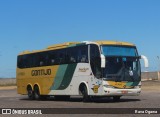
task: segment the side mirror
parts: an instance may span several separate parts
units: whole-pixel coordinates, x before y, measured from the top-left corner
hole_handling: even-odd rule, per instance
[[[139,57],[142,57],[140,58],[144,60],[144,67],[146,68],[150,67],[149,66],[148,58],[146,56],[142,55]]]
[[[102,53],[101,55],[101,68],[105,68],[106,62],[105,57]]]

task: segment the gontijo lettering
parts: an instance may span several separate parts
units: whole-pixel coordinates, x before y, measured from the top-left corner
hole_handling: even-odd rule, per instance
[[[38,70],[32,70],[31,73],[32,76],[36,76],[47,75],[51,75],[51,69],[42,69]]]

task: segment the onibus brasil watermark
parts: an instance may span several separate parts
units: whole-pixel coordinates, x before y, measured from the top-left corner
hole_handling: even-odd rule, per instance
[[[37,115],[42,114],[160,114],[160,108],[6,108],[4,109],[0,109],[0,114],[18,114],[22,115],[29,114],[39,114]]]
[[[21,115],[26,114],[42,114],[42,110],[36,109],[2,109],[2,114],[23,114]]]

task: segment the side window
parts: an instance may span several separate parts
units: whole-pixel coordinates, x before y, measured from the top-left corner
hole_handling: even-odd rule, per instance
[[[43,60],[43,66],[47,66],[50,65],[49,60],[49,52],[47,50],[46,52],[42,52]]]
[[[18,56],[17,61],[17,67],[19,68],[23,68],[24,66],[24,61],[23,63],[24,59],[23,61],[23,56],[19,55],[21,56]]]
[[[34,67],[34,56],[35,58],[34,54],[30,54],[28,55],[27,56],[28,60],[29,64],[28,63],[29,66],[27,67]]]
[[[29,55],[24,55],[23,58],[23,63],[24,67],[23,65],[24,68],[29,68],[30,66],[30,59]]]
[[[66,49],[53,50],[44,52],[40,52],[31,54],[23,55],[19,55],[17,59],[17,67],[21,68],[38,67],[51,65],[68,64],[77,63],[79,62],[84,63],[88,63],[88,45],[82,45],[84,46],[80,46],[65,48]]]
[[[43,53],[38,53],[39,59],[39,66],[44,66],[45,64],[45,57]]]
[[[66,56],[66,63],[70,64],[71,63],[76,63],[77,61],[78,53],[77,52],[77,48],[75,47],[71,47],[67,49]]]
[[[32,63],[30,62],[32,62],[31,57],[30,55],[22,55],[18,56],[18,63],[17,64],[18,68],[27,68],[31,67]]]
[[[85,46],[79,46],[78,49],[78,62],[84,63],[88,63],[88,45],[83,45]]]
[[[39,65],[39,56],[38,55],[40,54],[36,53],[33,53],[35,54],[29,54],[27,58],[28,60],[29,58],[30,63],[29,67],[38,67]]]
[[[88,63],[88,46],[86,45],[83,46],[71,47],[66,50],[67,51],[66,54],[66,61],[68,64],[73,63],[79,63],[77,62],[84,63]]]
[[[50,65],[54,65],[58,64],[58,60],[56,56],[57,56],[56,51],[52,51],[48,52],[48,58],[49,56],[48,64]]]
[[[57,50],[57,55],[56,60],[57,64],[64,64],[65,62],[65,50]]]
[[[101,62],[99,49],[97,45],[95,45],[91,44],[90,47],[90,62],[92,71],[95,76],[95,77],[100,78],[101,76]]]

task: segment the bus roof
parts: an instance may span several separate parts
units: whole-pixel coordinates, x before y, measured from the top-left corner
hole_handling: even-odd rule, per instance
[[[136,46],[134,44],[126,42],[112,41],[84,41],[82,42],[69,42],[60,44],[56,44],[49,46],[45,49],[41,50],[26,51],[21,52],[19,55],[27,54],[41,52],[49,50],[53,50],[58,49],[69,47],[83,44],[91,44],[106,45],[117,45],[132,46]]]
[[[19,55],[27,54],[41,52],[51,50],[59,49],[68,47],[73,46],[77,44],[81,44],[78,42],[66,42],[68,43],[56,44],[49,46],[46,48],[42,50],[35,50],[29,51],[27,50],[20,53]]]
[[[96,43],[98,43],[100,45],[118,45],[131,46],[136,46],[134,44],[126,42],[114,41],[96,41]]]

